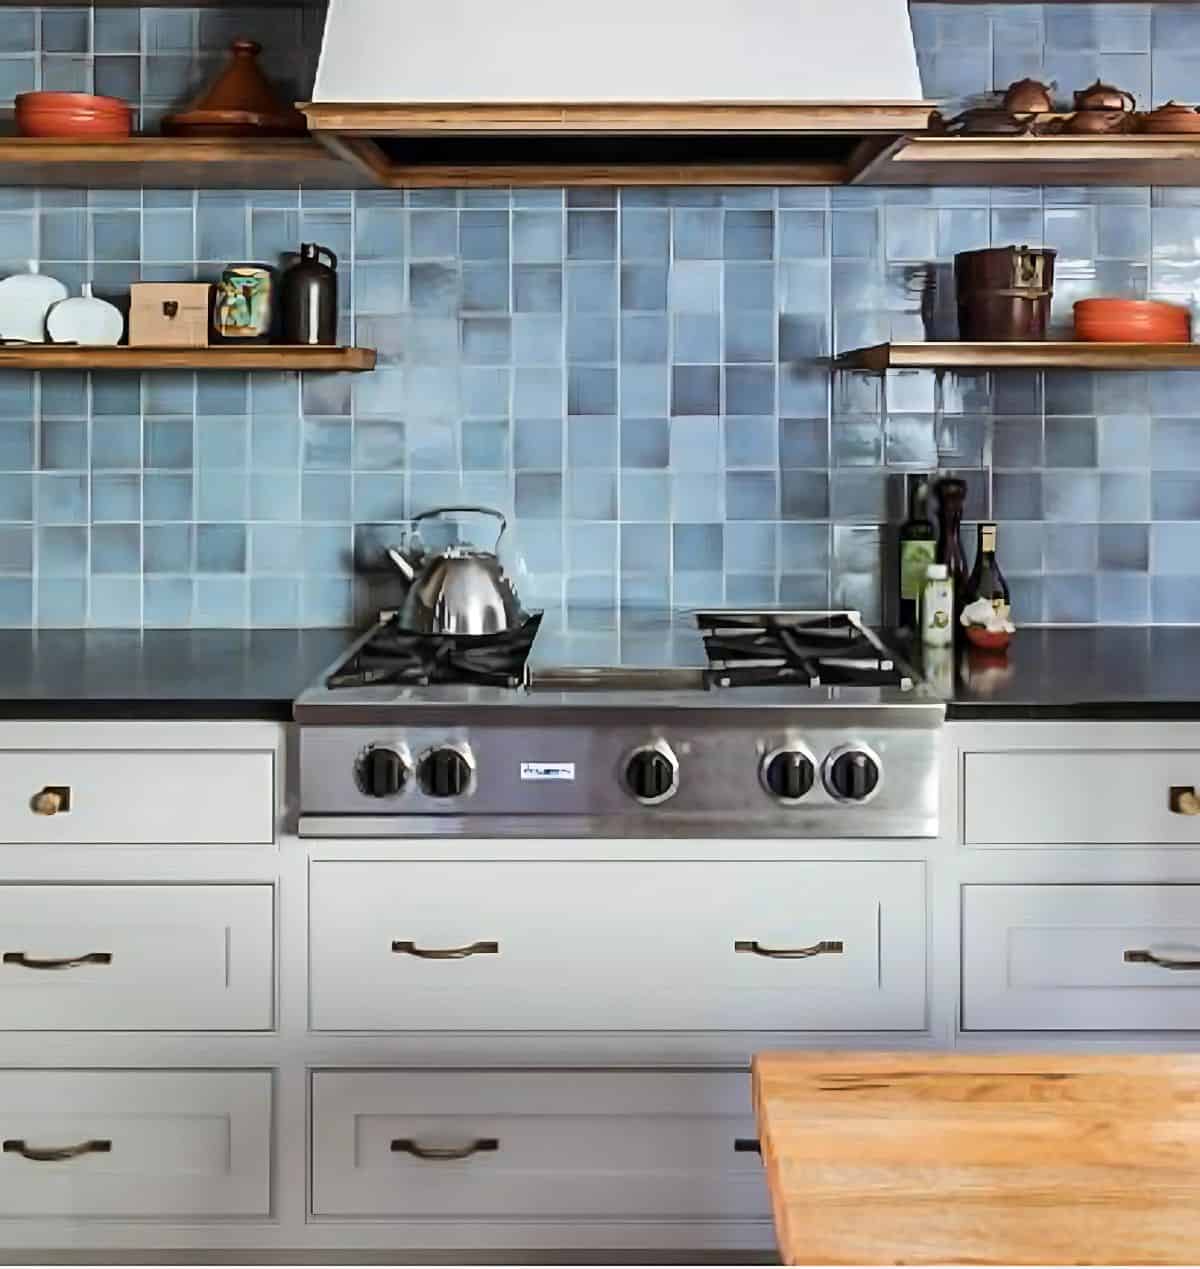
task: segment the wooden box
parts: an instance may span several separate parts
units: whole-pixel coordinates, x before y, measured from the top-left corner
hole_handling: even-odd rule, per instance
[[[129,346],[176,347],[203,347],[209,344],[209,330],[211,285],[207,283],[133,283],[131,287],[129,326]]]

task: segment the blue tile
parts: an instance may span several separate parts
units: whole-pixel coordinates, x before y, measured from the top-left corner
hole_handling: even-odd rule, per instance
[[[19,52],[32,52],[36,47],[36,12],[31,9],[15,9],[6,13],[4,22],[0,31],[0,52],[6,53]]]
[[[87,259],[87,214],[81,210],[44,211],[41,216],[40,235],[41,257],[45,262],[66,261],[81,261]],[[63,271],[51,269],[46,270],[52,275],[61,275]],[[190,240],[187,258],[190,258]]]
[[[156,417],[147,418],[144,425],[144,465],[149,468],[180,469],[190,469],[193,461],[193,419],[189,416],[184,418]]]
[[[772,521],[756,522],[730,522],[724,526],[724,564],[726,569],[749,572],[773,573],[776,567],[777,551],[776,524]]]
[[[1044,618],[1047,622],[1074,624],[1095,622],[1097,613],[1096,580],[1093,575],[1064,575],[1048,575],[1044,580]]]
[[[830,533],[828,524],[784,523],[780,525],[780,566],[787,573],[801,573],[828,568],[830,561]]]
[[[575,415],[610,415],[617,412],[617,376],[614,370],[589,367],[571,367],[568,371],[568,413]]]
[[[465,263],[462,268],[461,281],[461,302],[463,311],[508,312],[510,305],[509,268],[508,264],[480,263]],[[383,306],[385,310],[401,307],[397,298],[389,298]],[[369,289],[374,292],[384,279],[377,279],[376,284]]]
[[[170,262],[192,261],[193,257],[193,216],[191,211],[164,210],[142,212],[142,242],[143,258],[147,261]]]
[[[416,210],[409,214],[409,247],[412,258],[448,258],[458,255],[459,218],[456,210]]]
[[[270,577],[252,579],[250,593],[251,624],[258,628],[290,628],[299,624],[300,612],[300,581],[296,578]]]
[[[622,367],[620,385],[620,398],[621,412],[624,416],[649,417],[665,414],[668,410],[669,384],[668,368],[664,366],[642,365],[627,365]]]
[[[656,504],[659,508],[657,515],[665,519],[669,515],[675,522],[705,522],[717,520],[732,515],[727,510],[725,496],[725,481],[719,473],[683,473],[670,476],[671,493],[669,506],[661,500]],[[628,514],[623,503],[623,513]],[[643,479],[653,479],[647,475]]]
[[[1100,622],[1134,624],[1143,624],[1150,619],[1150,590],[1148,578],[1134,573],[1100,573],[1097,578],[1097,617]]]
[[[143,482],[143,514],[146,521],[192,521],[192,510],[193,492],[191,475],[150,473],[146,475]]]
[[[1151,479],[1152,518],[1156,520],[1191,520],[1200,519],[1200,473],[1153,472]]]
[[[86,476],[47,473],[38,476],[36,506],[38,522],[42,524],[85,524],[88,517],[88,482]]]
[[[562,307],[562,268],[557,265],[516,265],[513,270],[513,299],[514,313],[558,313]]]
[[[486,420],[466,420],[462,425],[462,463],[464,470],[487,470],[504,471],[508,469],[509,451],[509,426],[507,418]]]
[[[671,269],[669,284],[669,302],[672,310],[683,313],[719,313],[721,305],[722,281],[722,268],[719,262],[688,262],[675,262]]]
[[[1045,421],[1045,463],[1051,467],[1095,467],[1097,462],[1097,427],[1095,418],[1050,417]]]
[[[513,408],[517,416],[547,418],[563,413],[563,376],[559,369],[518,368],[515,375]],[[599,413],[611,413],[611,410],[604,410]]]
[[[195,458],[198,467],[227,468],[244,468],[247,460],[249,430],[247,420],[243,417],[228,417],[210,416],[197,419],[195,427]]]
[[[622,311],[665,311],[668,303],[668,267],[664,264],[623,265],[620,274],[620,300]]]
[[[567,514],[571,519],[587,521],[611,521],[617,519],[617,472],[593,469],[571,471],[568,476],[567,495]]]
[[[93,40],[95,53],[138,53],[141,47],[140,10],[108,9],[96,9],[93,14]]]
[[[835,258],[876,258],[879,253],[879,231],[878,212],[873,209],[835,209],[832,216],[832,253]]]
[[[724,213],[718,209],[676,209],[671,214],[672,221],[674,256],[676,260],[717,260],[722,258],[723,252]]]
[[[113,521],[138,522],[141,518],[141,478],[138,474],[104,475],[97,474],[92,476],[91,510],[93,522]]]
[[[1114,522],[1147,520],[1150,513],[1150,482],[1149,473],[1102,473],[1100,488],[1100,520]]]
[[[355,256],[359,260],[402,259],[404,254],[404,219],[402,210],[388,206],[374,208],[362,206],[363,195],[359,194],[360,205],[355,218]]]
[[[37,62],[31,57],[0,59],[0,102],[12,102],[17,95],[35,90],[37,75]]]
[[[7,574],[31,574],[33,570],[33,533],[31,528],[20,526],[7,526],[0,529],[0,572]]]
[[[618,287],[618,274],[614,264],[599,264],[573,263],[566,266],[566,287],[567,307],[570,312],[587,312],[596,313],[611,312],[617,307]]]
[[[512,214],[512,240],[514,261],[523,263],[540,262],[560,262],[563,252],[563,231],[562,214],[558,211],[517,211]]]
[[[240,627],[245,625],[248,599],[247,585],[244,577],[210,576],[196,578],[194,586],[194,624],[203,627]]]
[[[1043,519],[1041,475],[1037,473],[995,473],[993,477],[993,508],[995,516],[1002,520],[1030,520],[1039,521]]]
[[[773,266],[760,264],[726,264],[725,269],[725,306],[727,310],[761,310],[773,308],[775,304],[775,270]]]
[[[683,572],[694,572],[701,571],[718,572],[723,569],[725,552],[724,535],[724,526],[718,523],[703,524],[677,524],[673,527],[672,558],[672,569]]]
[[[477,365],[502,364],[509,362],[511,354],[511,332],[507,318],[480,318],[462,318],[461,327],[461,344],[464,363]]]
[[[570,211],[567,215],[567,256],[573,260],[605,260],[614,259],[616,255],[616,214],[609,211]]]
[[[664,472],[640,471],[622,471],[620,479],[620,506],[622,519],[626,521],[668,521],[672,516],[672,479]],[[695,518],[708,518],[709,507],[707,503]],[[687,518],[676,506],[676,518]],[[675,481],[694,479],[687,477],[674,477]]]
[[[39,529],[37,537],[38,569],[41,576],[64,577],[80,577],[86,575],[88,568],[88,530],[84,527],[47,527]]]
[[[1099,518],[1099,477],[1094,473],[1064,472],[1045,472],[1042,478],[1042,493],[1045,519],[1049,521],[1094,522]]]
[[[247,550],[246,527],[240,524],[199,524],[196,528],[196,548],[197,570],[202,573],[240,573],[246,571]]]
[[[779,513],[779,493],[775,472],[729,472],[725,478],[726,515],[729,520],[760,521],[777,517]]]
[[[760,415],[772,413],[775,408],[775,375],[772,367],[735,365],[725,367],[725,410],[730,414]]]
[[[196,515],[198,519],[213,521],[235,521],[245,519],[249,512],[248,475],[244,470],[228,470],[217,468],[205,467],[196,474]]]
[[[145,526],[142,531],[142,571],[147,574],[182,574],[192,572],[193,527],[188,524],[157,524]]]
[[[665,210],[627,210],[621,216],[621,256],[627,260],[666,260],[670,249],[670,214]]]
[[[766,310],[759,312],[747,310],[727,314],[724,335],[725,342],[724,359],[728,362],[772,362],[775,355],[775,315],[773,311]]]
[[[721,318],[716,315],[681,313],[675,319],[674,360],[679,363],[705,364],[719,362],[721,354]]]
[[[1200,621],[1200,576],[1195,575],[1189,576],[1154,577],[1150,579],[1151,591],[1151,616],[1154,623],[1179,623],[1194,624]]]
[[[33,520],[33,476],[29,473],[17,475],[0,475],[0,522],[29,522]]]
[[[826,212],[818,210],[792,210],[780,212],[780,256],[784,259],[794,259],[823,258],[827,253]]]
[[[85,625],[87,613],[87,583],[85,579],[55,579],[48,578],[37,581],[37,624],[42,627],[57,628],[79,628]]]
[[[725,216],[723,244],[725,258],[729,260],[770,260],[774,252],[774,213],[770,211],[726,211]]]
[[[462,260],[487,261],[507,260],[509,253],[509,214],[505,211],[463,211],[460,216],[459,229],[459,247]]]
[[[349,474],[339,473],[306,472],[302,477],[301,488],[301,502],[302,516],[305,521],[347,522],[351,519],[352,489],[352,480]],[[403,517],[403,499],[395,477],[388,477],[394,494],[393,502],[399,502],[402,506],[397,518]],[[372,518],[365,507],[358,509],[358,519]],[[365,485],[367,491],[374,492],[374,485]],[[365,481],[366,477],[360,477],[358,481]]]
[[[567,359],[569,363],[591,362],[610,363],[617,361],[617,322],[613,317],[606,315],[589,315],[571,314],[567,322]]]
[[[1097,529],[1095,525],[1072,524],[1052,524],[1046,526],[1044,549],[1044,561],[1047,572],[1093,572],[1097,565]]]
[[[521,418],[516,421],[514,427],[514,466],[520,470],[544,470],[557,471],[562,465],[562,447],[563,425],[559,418]]]
[[[567,442],[567,467],[572,468],[616,468],[618,461],[618,424],[615,418],[590,416],[568,419]],[[586,517],[591,518],[609,518],[605,517]]]
[[[515,479],[515,510],[518,517],[547,518],[560,516],[562,512],[562,477],[557,474],[537,472],[518,472]]]
[[[140,572],[141,558],[141,528],[135,524],[102,524],[93,527],[91,538],[91,570],[93,574],[135,574]]]
[[[81,419],[44,419],[41,428],[41,442],[40,467],[44,470],[82,470],[88,467],[88,453],[87,424]]]
[[[714,416],[720,414],[720,366],[676,366],[672,373],[672,391],[671,414],[675,416],[689,415]]]
[[[669,320],[666,314],[643,314],[625,313],[621,319],[621,358],[623,362],[650,364],[663,364],[667,361],[669,344]]]
[[[727,468],[755,467],[770,468],[777,466],[778,460],[777,434],[778,426],[773,416],[727,417],[724,428],[725,446],[725,464]]]
[[[26,627],[31,624],[33,609],[33,581],[20,578],[0,578],[0,626],[9,627]]]
[[[420,312],[454,314],[458,308],[460,288],[460,279],[457,265],[427,263],[411,265],[409,271],[409,293],[412,310]]]

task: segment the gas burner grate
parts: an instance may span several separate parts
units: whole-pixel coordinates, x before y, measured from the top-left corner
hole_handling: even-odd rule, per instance
[[[330,689],[384,685],[470,684],[514,689],[524,685],[526,661],[541,621],[541,613],[536,613],[516,630],[481,636],[429,635],[406,631],[393,620],[378,629],[325,680]]]
[[[907,690],[914,684],[875,635],[862,625],[859,615],[852,612],[806,613],[701,612],[696,615],[709,663],[705,678],[709,687],[792,685],[807,686],[892,686]]]

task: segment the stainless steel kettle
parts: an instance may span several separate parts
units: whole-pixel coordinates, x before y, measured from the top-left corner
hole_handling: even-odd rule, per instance
[[[500,633],[520,627],[528,618],[495,553],[507,527],[506,516],[494,509],[478,506],[448,506],[426,511],[412,518],[414,528],[422,520],[448,514],[475,513],[496,517],[501,525],[492,552],[455,544],[434,553],[409,544],[407,549],[388,547],[387,555],[409,585],[398,616],[399,626],[417,633],[478,636]]]

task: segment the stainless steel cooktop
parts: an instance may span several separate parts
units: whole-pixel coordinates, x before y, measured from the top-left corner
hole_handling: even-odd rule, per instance
[[[294,703],[301,729],[301,833],[329,836],[579,835],[869,837],[936,835],[938,732],[945,708],[853,613],[711,610],[700,613],[614,614],[565,629],[541,622],[510,659],[504,641],[415,646],[386,622],[370,631]]]

